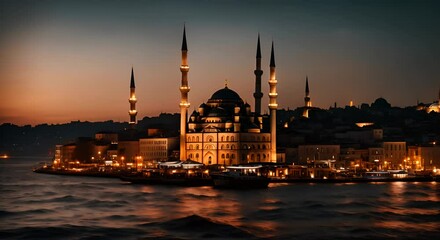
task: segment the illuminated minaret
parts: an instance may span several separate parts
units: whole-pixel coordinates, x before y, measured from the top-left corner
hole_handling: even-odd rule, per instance
[[[304,97],[305,104],[303,113],[303,117],[307,118],[309,117],[308,114],[309,108],[312,107],[312,103],[311,101],[309,87],[308,80],[308,76],[306,76],[306,80],[305,95],[305,99]]]
[[[261,59],[260,40],[260,36],[258,35],[257,49],[256,56],[256,69],[254,72],[256,78],[255,79],[255,92],[253,95],[255,99],[255,115],[257,116],[261,115],[261,98],[263,97],[263,93],[261,91],[261,77],[263,73],[261,69]]]
[[[182,58],[182,62],[180,67],[181,75],[182,73],[180,92],[181,92],[180,111],[181,116],[180,123],[180,160],[186,160],[186,134],[187,114],[190,104],[188,101],[188,92],[191,90],[188,86],[188,81],[187,77],[189,68],[187,61],[187,47],[185,27],[184,25],[182,46],[181,50]]]
[[[135,94],[135,85],[134,74],[133,67],[131,72],[130,91],[130,96],[129,100],[130,106],[129,114],[130,118],[129,124],[133,126],[136,124],[136,114],[137,116],[136,104],[137,100]]]
[[[277,158],[276,153],[276,113],[278,104],[277,103],[277,95],[276,87],[277,83],[275,69],[274,46],[272,41],[271,55],[270,62],[270,75],[269,82],[270,90],[269,94],[270,102],[269,100],[270,118],[270,128],[271,140],[270,157],[270,161],[272,162],[276,162]]]

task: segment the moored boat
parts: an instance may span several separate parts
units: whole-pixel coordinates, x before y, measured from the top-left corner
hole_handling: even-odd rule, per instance
[[[267,188],[269,183],[270,179],[265,176],[261,175],[261,164],[256,166],[228,166],[224,172],[216,173],[210,175],[216,188],[235,188],[242,189],[263,188]]]
[[[369,172],[366,172],[364,176],[365,179],[372,180],[384,180],[391,179],[391,175],[390,172],[386,171],[373,171]]]

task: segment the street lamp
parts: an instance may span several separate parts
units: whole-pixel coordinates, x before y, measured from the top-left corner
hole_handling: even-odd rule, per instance
[[[359,167],[359,164],[356,164],[354,165],[355,169],[355,176],[356,174],[356,168]]]
[[[374,160],[375,164],[376,170],[378,170],[379,163],[379,159],[376,159]]]

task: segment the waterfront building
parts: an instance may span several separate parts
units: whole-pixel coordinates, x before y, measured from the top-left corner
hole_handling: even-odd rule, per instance
[[[420,146],[408,146],[408,157],[404,161],[405,166],[416,171],[422,171],[420,170],[429,171],[437,171],[440,167],[440,148],[435,142],[430,145]]]
[[[390,142],[386,141],[382,143],[384,151],[384,168],[387,169],[403,169],[404,158],[405,160],[407,151],[406,146],[406,142]]]
[[[138,162],[143,162],[139,158],[139,140],[137,139],[129,139],[125,140],[122,140],[118,142],[118,161],[120,162],[121,166],[125,166],[129,168],[136,168]]]
[[[111,143],[114,144],[118,142],[118,134],[113,132],[109,132],[101,131],[96,133],[95,134],[95,140],[98,141],[107,143]]]
[[[74,155],[76,148],[76,143],[68,143],[70,144],[66,144],[61,147],[61,166],[67,167],[70,163],[74,163],[75,162]]]
[[[382,147],[371,147],[369,148],[368,149],[368,162],[373,164],[375,170],[382,170],[384,162],[384,148]]]
[[[143,159],[144,167],[155,167],[158,162],[168,160],[172,156],[173,152],[178,149],[178,137],[172,137],[167,138],[163,137],[161,138],[155,137],[151,138],[143,138],[139,139],[139,156]]]
[[[359,149],[352,147],[348,147],[346,148],[341,148],[339,161],[337,161],[336,167],[339,169],[360,169],[368,167],[368,158],[369,150],[367,149]]]
[[[188,51],[185,28],[184,29],[182,47],[182,63],[180,67],[182,77],[180,90],[181,94],[180,107],[181,111],[180,138],[180,160],[194,160],[207,165],[214,164],[228,165],[252,162],[277,162],[276,143],[276,120],[277,100],[274,49],[272,42],[269,83],[270,88],[269,97],[269,103],[270,115],[261,115],[261,76],[263,72],[261,68],[261,59],[260,40],[258,36],[257,46],[255,78],[255,103],[256,111],[252,113],[250,105],[242,100],[238,93],[228,87],[226,83],[224,88],[217,91],[206,102],[201,104],[187,119],[189,105],[188,98],[188,93],[190,89],[188,83],[188,75],[189,68],[187,60]]]
[[[55,148],[53,164],[55,167],[59,167],[61,165],[62,155],[62,149],[63,145],[56,145]]]
[[[331,160],[335,161],[339,159],[340,157],[340,145],[299,145],[298,148],[298,160],[299,164],[304,165],[314,165],[315,162],[322,160]]]

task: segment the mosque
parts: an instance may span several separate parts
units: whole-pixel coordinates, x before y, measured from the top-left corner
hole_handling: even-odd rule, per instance
[[[255,109],[253,113],[249,104],[244,102],[238,93],[231,89],[225,84],[224,88],[217,91],[204,103],[203,103],[189,115],[188,110],[190,106],[188,95],[190,91],[188,75],[189,70],[188,59],[188,52],[185,29],[184,27],[182,45],[181,49],[182,61],[180,68],[181,73],[180,126],[180,160],[193,160],[207,165],[216,164],[227,165],[257,162],[277,162],[276,145],[276,120],[277,102],[275,62],[273,42],[271,50],[269,84],[270,88],[269,97],[269,104],[270,114],[261,115],[261,100],[263,96],[261,89],[261,77],[263,73],[261,69],[261,60],[260,39],[258,35],[257,45],[255,79],[255,91],[253,95],[255,99]]]

